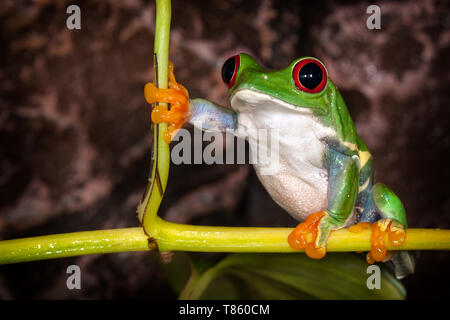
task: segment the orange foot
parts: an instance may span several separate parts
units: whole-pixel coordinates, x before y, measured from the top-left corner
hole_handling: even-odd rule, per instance
[[[371,251],[368,253],[366,258],[368,263],[373,264],[374,262],[385,261],[389,260],[391,255],[387,252],[387,249],[384,240],[385,234],[387,234],[389,243],[394,246],[398,246],[404,243],[406,239],[406,234],[404,226],[397,221],[389,218],[385,218],[387,219],[382,219],[372,224],[371,247]],[[350,227],[349,231],[353,232],[358,233],[370,227],[370,223],[359,223],[355,225]]]
[[[288,241],[289,245],[294,249],[299,250],[304,249],[305,252],[310,258],[319,259],[324,257],[326,253],[326,248],[318,244],[319,230],[319,225],[322,219],[326,216],[326,212],[322,211],[321,212],[317,212],[308,216],[304,222],[299,224],[289,236]]]
[[[144,88],[144,93],[146,101],[150,104],[157,103],[166,103],[170,104],[170,108],[159,104],[154,107],[151,116],[153,123],[157,124],[163,122],[168,122],[168,129],[164,134],[163,138],[168,144],[171,141],[188,117],[189,109],[189,102],[188,91],[181,85],[176,82],[173,70],[173,65],[171,61],[169,64],[169,82],[168,80],[169,89],[159,89],[152,83],[147,83]]]

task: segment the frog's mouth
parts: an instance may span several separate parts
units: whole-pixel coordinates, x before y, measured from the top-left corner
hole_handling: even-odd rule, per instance
[[[231,95],[230,99],[231,103],[231,107],[234,111],[239,112],[247,112],[256,111],[259,109],[266,109],[269,107],[273,112],[288,111],[294,111],[301,114],[309,115],[313,114],[310,108],[299,106],[294,105],[267,94],[252,89],[244,88],[236,91]]]

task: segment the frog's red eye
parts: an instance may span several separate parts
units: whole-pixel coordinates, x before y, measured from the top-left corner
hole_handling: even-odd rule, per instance
[[[317,60],[309,58],[298,61],[293,70],[293,77],[296,87],[301,90],[310,93],[318,93],[322,91],[325,87],[327,82],[327,73],[325,68],[321,62]]]
[[[236,55],[226,60],[222,68],[222,78],[225,84],[230,88],[233,86],[236,79],[236,76],[239,68],[240,62],[240,55]]]

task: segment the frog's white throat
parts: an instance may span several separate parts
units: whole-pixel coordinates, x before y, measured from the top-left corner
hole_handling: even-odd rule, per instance
[[[248,89],[242,89],[235,92],[231,98],[231,106],[238,114],[238,126],[236,130],[236,135],[250,139],[257,139],[258,135],[258,130],[278,130],[280,134],[280,138],[283,137],[283,141],[291,140],[288,135],[291,135],[293,139],[302,138],[313,138],[314,140],[336,134],[335,132],[321,124],[317,118],[309,108],[293,105],[267,94]]]
[[[231,97],[231,105],[234,110],[242,112],[247,108],[255,108],[260,107],[266,105],[271,105],[271,108],[283,108],[293,110],[298,113],[306,114],[310,114],[312,113],[310,109],[299,106],[294,105],[267,94],[249,89],[241,89],[233,93]]]
[[[261,146],[258,140],[261,130],[277,130],[278,157],[268,159],[279,162],[271,165],[278,165],[278,170],[271,175],[263,174],[264,167],[256,161],[255,170],[260,180],[274,200],[294,217],[302,221],[308,214],[326,209],[327,204],[328,174],[323,165],[323,158],[325,150],[324,138],[335,136],[335,131],[321,124],[309,108],[297,107],[266,94],[247,89],[243,89],[234,93],[231,99],[232,108],[238,112],[238,125],[235,132],[237,136],[248,140],[251,144]],[[274,141],[269,139],[267,154],[271,154]],[[273,137],[269,133],[267,137]]]

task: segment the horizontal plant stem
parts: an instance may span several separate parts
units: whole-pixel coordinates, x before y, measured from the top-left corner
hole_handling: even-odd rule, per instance
[[[160,251],[187,251],[210,252],[298,252],[290,247],[286,239],[293,228],[225,227],[196,226],[171,223],[158,218],[158,233],[157,238]],[[428,229],[407,229],[407,240],[402,246],[392,246],[387,244],[388,250],[450,250],[450,230]],[[367,229],[359,233],[352,233],[347,228],[331,232],[327,244],[327,252],[369,251],[371,246],[371,230]]]
[[[156,241],[160,251],[230,252],[299,252],[290,248],[286,239],[292,228],[217,227],[198,226],[169,223],[157,217],[155,230],[157,230]],[[150,250],[147,237],[141,228],[118,229],[79,232],[1,241],[0,242],[0,264],[59,258],[91,254],[98,254],[131,251],[143,251]],[[407,241],[402,245],[397,247],[387,246],[388,250],[450,250],[450,230],[428,229],[407,229]],[[365,230],[360,233],[353,233],[344,228],[330,234],[327,246],[327,252],[370,251],[370,230]]]
[[[4,264],[40,260],[60,258],[92,254],[98,254],[120,252],[149,250],[148,238],[145,234],[142,228],[126,228],[120,229],[89,231],[59,234],[10,240],[0,241],[0,264]]]

